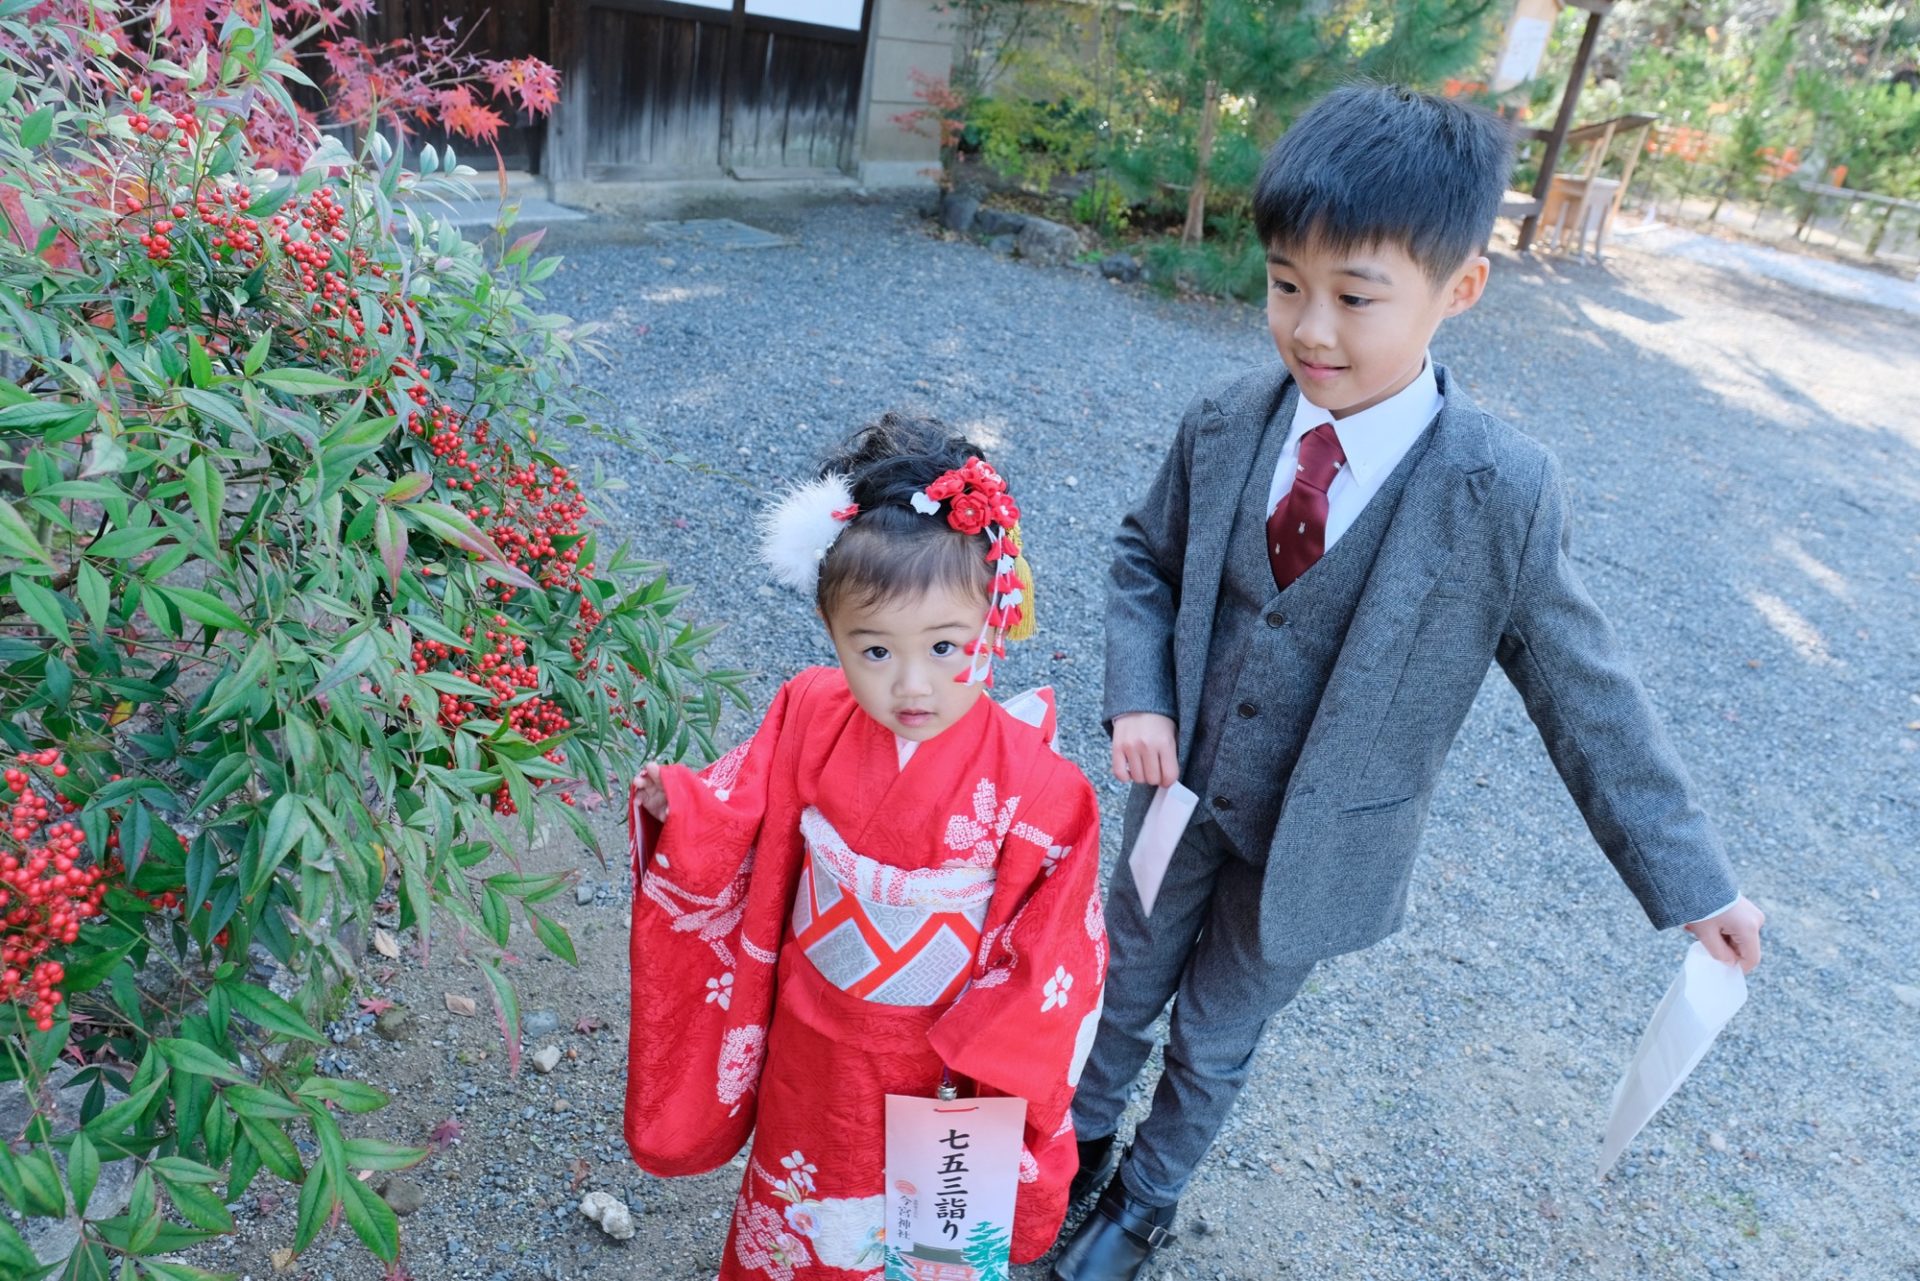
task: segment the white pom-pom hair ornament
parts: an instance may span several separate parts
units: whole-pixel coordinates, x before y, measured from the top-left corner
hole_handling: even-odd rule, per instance
[[[761,556],[780,583],[810,596],[815,590],[823,557],[846,526],[854,504],[847,476],[831,472],[824,477],[792,489],[761,517]]]

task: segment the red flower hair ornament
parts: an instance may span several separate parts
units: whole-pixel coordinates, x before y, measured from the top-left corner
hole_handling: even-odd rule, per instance
[[[985,460],[977,457],[944,474],[910,497],[911,508],[926,516],[944,515],[949,527],[969,537],[985,534],[989,543],[986,559],[993,571],[988,610],[980,636],[965,646],[971,661],[957,682],[992,684],[992,659],[1005,654],[1005,642],[1031,636],[1031,573],[1021,552],[1018,524],[1021,512],[1002,478]],[[816,590],[821,562],[841,533],[861,512],[852,497],[850,478],[831,472],[819,479],[791,489],[761,518],[761,554],[778,582],[810,596]]]

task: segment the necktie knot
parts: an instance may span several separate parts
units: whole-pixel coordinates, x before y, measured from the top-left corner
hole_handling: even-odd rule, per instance
[[[1299,469],[1297,479],[1324,494],[1340,468],[1346,461],[1344,452],[1332,423],[1324,423],[1314,428],[1304,435],[1299,445]]]

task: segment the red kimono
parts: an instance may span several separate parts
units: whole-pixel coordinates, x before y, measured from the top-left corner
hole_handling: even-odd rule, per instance
[[[885,1094],[933,1096],[948,1068],[964,1093],[1016,1095],[1028,1103],[1011,1255],[1021,1263],[1041,1256],[1057,1237],[1077,1159],[1068,1103],[1097,1026],[1108,951],[1096,882],[1099,857],[1097,799],[1081,771],[1053,751],[1051,696],[1025,696],[1023,718],[985,696],[948,730],[909,749],[856,705],[838,668],[811,668],[781,688],[757,734],[699,774],[678,766],[665,771],[670,817],[660,826],[632,803],[636,890],[631,941],[631,1042],[624,1131],[638,1165],[657,1176],[692,1175],[722,1166],[755,1133],[720,1272],[722,1278],[829,1281],[882,1276]]]

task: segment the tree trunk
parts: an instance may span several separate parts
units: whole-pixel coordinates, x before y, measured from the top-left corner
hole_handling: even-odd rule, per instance
[[[1203,110],[1196,148],[1196,171],[1190,192],[1182,238],[1182,244],[1191,245],[1200,243],[1204,235],[1205,206],[1209,180],[1210,161],[1216,135],[1220,98],[1220,86],[1217,80],[1208,79],[1205,86]]]

